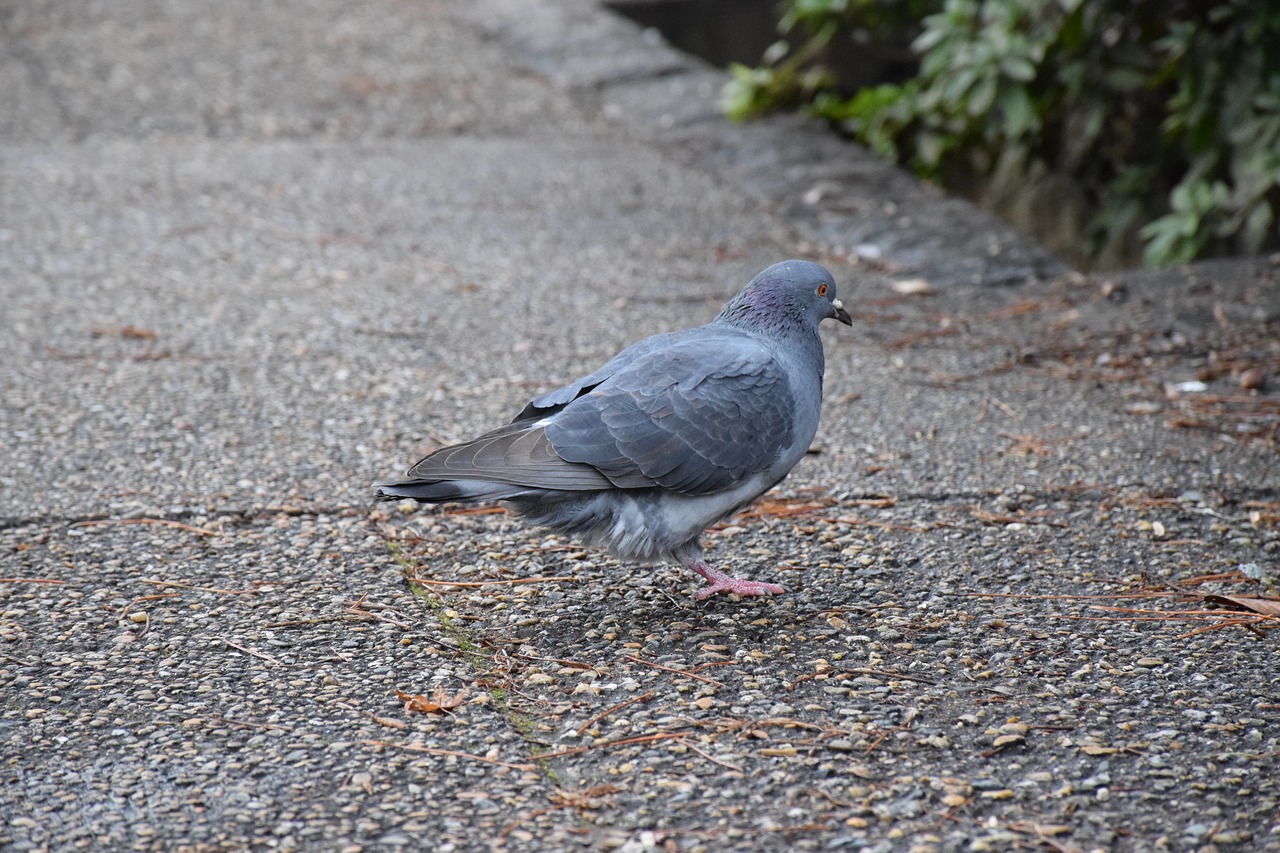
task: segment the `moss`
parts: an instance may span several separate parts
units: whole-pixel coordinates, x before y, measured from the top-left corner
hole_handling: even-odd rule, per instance
[[[415,564],[396,541],[386,540],[386,544],[393,558],[402,568],[411,592],[423,600],[439,621],[444,634],[473,670],[484,673],[491,661],[483,652],[479,639],[467,630],[465,622],[449,615],[443,597],[420,584],[413,582]],[[553,785],[560,785],[560,780],[549,759],[538,759],[538,753],[545,750],[544,745],[536,740],[536,724],[532,716],[515,708],[510,704],[508,692],[502,687],[492,686],[488,688],[491,698],[491,706],[516,730],[529,746],[531,755],[540,771]]]

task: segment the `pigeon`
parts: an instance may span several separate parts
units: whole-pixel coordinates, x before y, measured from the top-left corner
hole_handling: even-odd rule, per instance
[[[705,562],[700,538],[707,528],[744,508],[783,480],[808,450],[819,425],[824,363],[819,323],[827,317],[852,326],[829,271],[813,262],[790,260],[768,267],[737,293],[710,323],[691,329],[655,335],[626,348],[598,370],[531,401],[509,423],[469,441],[436,450],[411,468],[404,478],[375,483],[376,499],[428,503],[501,501],[530,521],[607,550],[623,560],[642,562],[673,560],[709,582],[694,595],[700,601],[720,592],[743,597],[785,592],[779,585],[735,577]]]

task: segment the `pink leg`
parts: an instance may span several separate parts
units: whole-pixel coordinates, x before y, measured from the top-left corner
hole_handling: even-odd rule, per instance
[[[685,565],[708,581],[710,585],[695,592],[695,598],[700,601],[720,592],[732,593],[743,597],[770,594],[780,594],[786,591],[780,585],[737,578],[723,572],[701,560],[694,560],[685,563]]]

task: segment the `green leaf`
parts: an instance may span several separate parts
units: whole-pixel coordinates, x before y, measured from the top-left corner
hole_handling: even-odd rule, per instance
[[[994,75],[986,75],[977,81],[968,95],[966,111],[970,116],[977,117],[986,115],[994,102],[997,91],[997,80]]]
[[[917,159],[930,172],[934,171],[938,166],[947,147],[946,141],[940,134],[924,132],[917,135],[916,142]]]
[[[756,69],[735,63],[730,66],[731,80],[722,88],[721,99],[722,108],[733,121],[740,121],[761,114],[773,105],[768,91],[775,78],[771,71],[763,69]]]
[[[1269,237],[1274,238],[1275,234],[1270,233],[1275,220],[1273,211],[1269,202],[1264,199],[1259,202],[1249,213],[1245,219],[1241,231],[1241,240],[1244,250],[1250,253],[1257,253]]]
[[[1036,75],[1036,66],[1027,58],[1020,56],[1006,56],[1000,62],[1000,69],[1007,78],[1021,82],[1028,82],[1034,79]]]
[[[999,106],[1002,113],[1006,135],[1011,140],[1019,140],[1029,133],[1038,130],[1040,125],[1034,102],[1024,86],[1007,86],[1002,89],[999,99]]]
[[[1061,24],[1058,37],[1061,48],[1068,55],[1074,54],[1080,51],[1085,42],[1084,18],[1082,12],[1079,8],[1067,9],[1068,13]],[[1080,3],[1076,2],[1071,5],[1078,7]],[[1064,7],[1068,4],[1062,3]]]
[[[1191,261],[1200,253],[1208,239],[1208,234],[1201,231],[1187,217],[1175,214],[1169,214],[1155,220],[1140,230],[1140,235],[1149,242],[1144,246],[1143,263],[1151,266],[1184,263]]]
[[[978,73],[976,69],[970,67],[962,69],[953,75],[938,89],[942,102],[953,107],[957,105],[964,100],[967,94],[977,81]]]

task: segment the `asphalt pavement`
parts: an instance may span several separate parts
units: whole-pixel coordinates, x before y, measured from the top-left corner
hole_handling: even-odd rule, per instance
[[[798,115],[733,126],[717,109],[725,76],[588,0],[111,2],[0,5],[0,711],[0,847],[10,850],[289,850],[1280,850],[1280,259],[1260,258],[1084,276],[994,218],[917,182]],[[789,591],[771,599],[693,601],[697,580],[673,566],[633,566],[522,524],[507,512],[373,505],[369,486],[443,443],[472,436],[642,336],[704,322],[756,271],[788,256],[815,259],[833,270],[855,326],[824,329],[828,360],[823,424],[812,452],[773,494],[708,536],[710,559]]]

